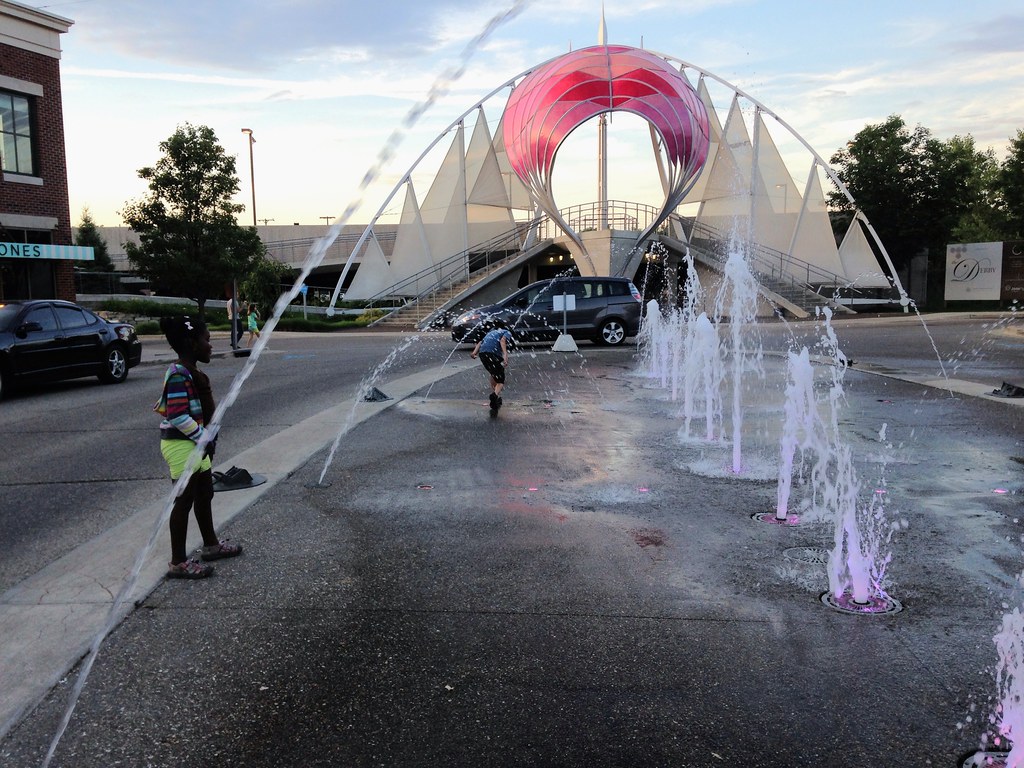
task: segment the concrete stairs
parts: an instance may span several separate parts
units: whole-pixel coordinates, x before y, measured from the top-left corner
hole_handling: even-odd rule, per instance
[[[471,295],[476,287],[485,283],[493,276],[516,265],[529,258],[539,250],[548,247],[551,241],[547,240],[525,252],[517,252],[491,264],[448,286],[439,287],[420,296],[375,322],[369,326],[375,329],[395,331],[408,331],[429,330],[431,321],[435,318],[441,317],[448,308]]]

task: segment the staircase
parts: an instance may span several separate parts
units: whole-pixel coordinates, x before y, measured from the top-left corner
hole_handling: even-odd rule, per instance
[[[390,306],[396,297],[404,298],[405,305],[393,310],[370,326],[376,329],[398,331],[413,331],[444,327],[445,312],[471,298],[476,288],[498,273],[527,261],[554,242],[554,233],[549,234],[543,227],[550,225],[548,217],[542,217],[530,224],[521,225],[469,251],[460,253],[385,290],[369,301],[369,308],[376,302]],[[800,318],[812,316],[819,307],[828,306],[837,314],[854,314],[852,309],[835,301],[822,291],[831,293],[841,287],[850,292],[845,279],[803,261],[756,244],[747,255],[747,261],[763,295],[780,309]],[[681,254],[689,248],[695,258],[721,274],[728,259],[728,241],[716,230],[689,218],[673,215],[656,237]],[[519,250],[530,228],[543,232],[544,239],[525,251]],[[669,235],[673,222],[680,225],[690,245]],[[478,265],[482,259],[484,265],[468,273],[469,265]],[[806,280],[795,277],[794,272],[806,276]],[[439,281],[436,274],[448,275]]]
[[[370,325],[378,330],[403,331],[430,330],[430,321],[436,317],[440,317],[446,308],[467,292],[519,258],[521,254],[513,254],[502,260],[494,263],[452,284],[427,293],[410,301],[406,305],[395,310]]]
[[[827,305],[836,314],[856,314],[853,310],[816,290],[811,284],[801,281],[782,269],[783,254],[771,251],[763,246],[756,245],[747,257],[748,266],[766,297],[781,308],[800,318],[813,316],[817,308]],[[723,271],[728,258],[726,242],[709,227],[701,226],[699,230],[695,227],[691,232],[689,248],[694,257],[719,272]],[[811,271],[820,288],[830,285],[839,286],[845,284],[843,278],[789,258],[790,267],[797,266],[804,267]],[[685,252],[686,244],[662,234],[661,240],[671,245],[679,252]]]

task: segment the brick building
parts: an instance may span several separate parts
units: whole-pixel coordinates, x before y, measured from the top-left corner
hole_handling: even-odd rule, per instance
[[[9,0],[0,0],[0,177],[0,301],[21,298],[75,298],[73,266],[75,261],[92,259],[92,250],[73,246],[68,191],[60,75],[60,36],[74,24],[71,20]]]

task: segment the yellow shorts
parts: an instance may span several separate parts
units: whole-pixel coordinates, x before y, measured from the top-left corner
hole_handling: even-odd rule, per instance
[[[160,444],[161,452],[170,469],[171,480],[177,480],[185,470],[190,456],[196,444],[190,440],[177,440],[161,439]],[[194,471],[199,472],[212,469],[212,461],[209,456],[204,456]]]

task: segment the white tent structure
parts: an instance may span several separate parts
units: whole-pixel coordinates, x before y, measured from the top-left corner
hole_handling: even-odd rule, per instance
[[[695,215],[673,216],[669,226],[675,238],[685,241],[699,233],[710,238],[740,237],[757,245],[760,259],[777,262],[772,268],[805,285],[882,289],[906,306],[910,304],[883,244],[863,214],[858,210],[840,247],[836,246],[826,202],[826,187],[856,203],[827,162],[789,125],[744,91],[696,65],[658,53],[692,83],[708,114],[710,133],[709,159],[675,212],[697,211]],[[508,80],[466,111],[438,135],[396,185],[365,230],[341,274],[330,305],[334,305],[357,254],[362,255],[347,298],[367,298],[384,294],[412,297],[469,278],[473,253],[503,236],[517,248],[525,247],[525,237],[543,217],[531,192],[512,169],[505,151],[501,120],[491,131],[484,107],[502,109],[511,92],[528,75],[549,63],[545,62]],[[396,241],[389,264],[375,241],[374,230],[388,206],[403,192],[404,198]],[[803,169],[783,158],[772,132],[805,154]],[[652,161],[663,171],[664,156],[658,133],[651,127]],[[415,192],[414,175],[427,191],[421,201]],[[437,157],[446,136],[451,138],[439,162],[426,160]],[[716,102],[708,83],[720,92]],[[639,220],[636,231],[643,231],[645,222]]]

